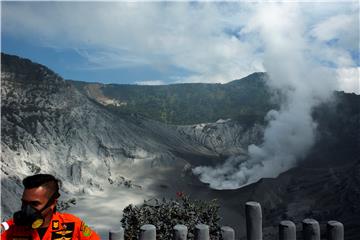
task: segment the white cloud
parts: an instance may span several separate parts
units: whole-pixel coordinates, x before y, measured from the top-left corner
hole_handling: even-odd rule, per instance
[[[316,24],[312,30],[311,35],[321,41],[329,41],[333,40],[335,45],[339,45],[342,47],[349,49],[358,49],[359,35],[354,33],[354,27],[359,27],[359,20],[358,16],[359,12],[355,11],[348,14],[341,14],[330,17]]]
[[[346,29],[352,22],[353,21],[352,16],[344,15],[336,15],[338,16],[333,16],[326,20],[318,24],[317,24],[313,30],[313,35],[319,39],[325,41],[327,41],[338,37],[339,31],[341,31],[346,30]]]
[[[136,84],[141,85],[165,85],[166,83],[164,81],[160,80],[145,80],[147,81],[142,81],[136,82]]]
[[[142,66],[151,65],[151,62],[144,58],[140,56],[129,53],[125,51],[119,50],[115,51],[93,50],[90,53],[88,50],[80,49],[74,49],[79,55],[87,59],[89,64],[86,68],[85,66],[84,69],[92,70],[105,69],[109,69],[124,68],[137,66],[141,65]]]
[[[360,76],[359,78],[360,68],[358,67],[356,68],[342,68],[337,70],[337,73],[339,88],[337,89],[348,93],[354,93],[360,95]]]
[[[31,2],[4,2],[3,7],[3,32],[35,42],[39,42],[44,45],[65,48],[78,49],[80,54],[88,60],[90,69],[115,68],[135,66],[148,66],[163,69],[174,67],[191,72],[190,76],[183,77],[175,74],[168,77],[184,82],[225,82],[243,77],[252,72],[264,70],[262,50],[263,41],[257,32],[250,30],[256,28],[257,23],[253,17],[258,9],[267,12],[271,8],[270,4],[229,2],[223,3],[213,2]],[[345,46],[355,44],[357,22],[355,17],[358,11],[356,4],[321,3],[305,4],[298,4],[304,21],[304,34],[314,37],[318,40],[320,48],[324,47],[322,42],[334,37],[339,38],[340,45],[336,51],[346,53]],[[264,15],[274,27],[276,16]],[[291,15],[286,15],[278,21],[287,22],[286,18]],[[329,58],[338,58],[332,54],[328,53]],[[272,35],[272,31],[277,29],[269,29],[268,34]]]
[[[257,48],[249,42],[243,42],[225,32],[226,29],[235,29],[243,24],[238,22],[245,17],[240,15],[241,11],[225,11],[226,4],[206,3],[163,3],[159,2],[153,3],[120,2],[114,3],[76,3],[47,2],[43,3],[4,3],[4,30],[6,34],[11,34],[50,46],[77,49],[80,54],[87,59],[92,68],[111,68],[149,65],[155,68],[164,68],[175,67],[192,72],[194,76],[186,77],[181,81],[198,81],[202,82],[219,81],[223,82],[237,79],[255,71],[262,71],[260,59],[254,53]],[[222,76],[220,79],[212,76]],[[232,4],[238,8],[238,4]],[[170,76],[175,78],[180,76]]]

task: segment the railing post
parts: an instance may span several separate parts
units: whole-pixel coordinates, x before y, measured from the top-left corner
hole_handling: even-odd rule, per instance
[[[174,234],[174,240],[187,240],[188,228],[184,225],[182,225],[178,224],[174,226],[174,229],[173,227],[175,233]]]
[[[302,223],[303,223],[303,232],[304,240],[320,240],[320,227],[318,222],[314,219],[304,219]]]
[[[144,224],[146,225],[141,226],[140,231],[140,240],[156,240],[156,227],[154,225],[148,224]]]
[[[109,232],[109,240],[124,240],[124,229],[120,226],[119,228],[115,229],[111,229]]]
[[[342,223],[337,221],[328,221],[327,226],[327,239],[330,240],[343,240],[344,238],[344,227]]]
[[[199,224],[195,226],[195,240],[210,240],[209,231],[209,226],[204,224]]]
[[[262,240],[262,216],[261,207],[259,203],[257,202],[247,202],[246,205],[246,219],[247,239],[250,240]]]
[[[296,228],[295,224],[291,221],[285,220],[286,221],[281,221],[279,225],[279,240],[296,240]]]
[[[227,226],[223,226],[222,228],[221,226],[221,231],[222,239],[225,240],[235,240],[235,232],[233,228]]]

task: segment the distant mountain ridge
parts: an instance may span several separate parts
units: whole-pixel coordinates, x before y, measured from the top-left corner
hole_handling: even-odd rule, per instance
[[[164,85],[156,86],[132,85],[106,84],[73,81],[68,80],[88,97],[102,104],[122,112],[135,113],[139,113],[152,119],[166,123],[181,125],[214,122],[220,119],[232,119],[238,121],[242,124],[246,125],[256,123],[263,123],[264,115],[271,109],[276,108],[277,104],[271,101],[272,92],[266,85],[266,79],[269,77],[264,73],[254,73],[244,78],[233,81],[227,84],[211,84],[195,83]]]

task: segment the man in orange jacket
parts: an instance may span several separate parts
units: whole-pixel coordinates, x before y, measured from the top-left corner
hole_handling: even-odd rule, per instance
[[[56,205],[59,195],[59,180],[49,174],[39,174],[27,177],[22,181],[25,188],[22,197],[22,205],[21,210],[15,213],[13,218],[1,224],[2,230],[1,239],[4,240],[28,239],[43,240],[95,240],[100,239],[96,232],[89,228],[82,220],[71,214],[56,212]]]

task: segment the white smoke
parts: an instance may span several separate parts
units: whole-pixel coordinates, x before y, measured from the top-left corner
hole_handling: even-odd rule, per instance
[[[298,6],[294,4],[270,5],[257,9],[253,19],[244,31],[257,32],[264,43],[264,66],[270,78],[268,82],[269,87],[281,91],[286,97],[279,110],[271,110],[267,115],[268,126],[265,131],[263,142],[260,146],[252,145],[248,147],[248,159],[233,157],[229,159],[221,166],[215,167],[196,167],[193,172],[200,176],[201,181],[209,183],[212,188],[221,189],[234,189],[254,182],[265,177],[276,177],[281,173],[295,166],[297,161],[305,157],[314,142],[316,124],[313,120],[311,114],[313,107],[330,96],[335,87],[335,80],[330,70],[323,67],[313,59],[315,54],[314,49],[304,36],[304,29]]]

